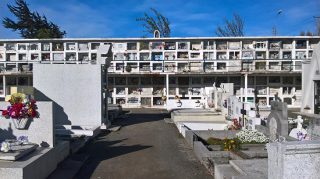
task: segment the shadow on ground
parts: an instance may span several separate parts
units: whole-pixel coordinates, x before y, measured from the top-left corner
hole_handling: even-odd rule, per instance
[[[137,124],[142,123],[153,122],[162,120],[165,118],[170,118],[170,112],[169,114],[166,110],[152,109],[146,109],[141,108],[137,109],[130,109],[130,113],[126,115],[128,116],[128,118],[120,119],[116,119],[113,123],[113,125],[128,126]]]
[[[116,157],[138,151],[153,147],[148,145],[131,145],[129,146],[125,145],[121,145],[128,139],[126,138],[119,140],[110,141],[106,141],[106,137],[110,132],[104,132],[99,135],[95,140],[90,143],[85,147],[79,151],[79,153],[90,154],[88,161],[85,164],[85,169],[81,173],[81,178],[91,178],[92,174],[97,168],[101,161],[107,160]],[[159,110],[147,110],[148,112],[144,109],[131,109],[129,113],[127,118],[117,119],[113,122],[113,125],[119,125],[122,127],[143,123],[159,121],[164,119],[164,117],[168,117],[168,113],[164,110],[159,116]]]
[[[123,155],[142,150],[152,147],[152,146],[135,145],[127,146],[112,146],[123,142],[128,139],[124,139],[112,141],[104,141],[99,139],[101,139],[106,135],[108,134],[104,133],[99,136],[96,141],[94,141],[81,150],[79,153],[85,153],[94,154],[94,155],[89,156],[88,162],[87,160],[85,164],[85,169],[81,173],[81,178],[86,179],[91,177],[93,172],[95,171],[100,162],[106,160]]]
[[[169,113],[164,110],[154,109],[131,109],[127,117],[118,119],[113,122],[114,125],[121,125],[120,131],[102,134],[80,151],[85,155],[89,156],[88,160],[83,166],[75,178],[98,178],[102,179],[107,178],[115,179],[122,178],[151,178],[155,179],[172,178],[202,178],[200,179],[212,178],[196,159],[190,148],[186,144],[183,138],[180,138],[177,130],[175,126],[164,122],[163,119],[169,117]]]

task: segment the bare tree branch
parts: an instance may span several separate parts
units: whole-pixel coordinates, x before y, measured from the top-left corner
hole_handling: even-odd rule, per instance
[[[240,15],[234,13],[233,15],[233,19],[231,20],[227,20],[229,19],[224,18],[225,25],[223,26],[219,26],[217,27],[215,32],[217,36],[227,37],[234,36],[244,36],[244,21],[241,17]]]

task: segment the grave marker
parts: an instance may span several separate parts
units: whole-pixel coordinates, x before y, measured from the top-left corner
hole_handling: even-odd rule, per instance
[[[288,136],[288,119],[287,104],[282,102],[276,101],[272,101],[271,104],[271,112],[268,117],[267,122],[268,131],[270,136],[270,140],[273,141],[274,141],[280,136]]]

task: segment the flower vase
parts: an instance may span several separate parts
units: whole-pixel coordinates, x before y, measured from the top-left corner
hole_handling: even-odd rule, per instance
[[[16,119],[12,118],[11,119],[16,129],[22,130],[26,129],[26,128],[29,118],[20,118]]]

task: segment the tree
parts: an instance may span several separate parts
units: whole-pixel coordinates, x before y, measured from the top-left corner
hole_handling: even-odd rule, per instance
[[[316,30],[315,34],[318,36],[320,36],[320,17],[318,17],[316,23]]]
[[[305,31],[301,31],[300,34],[300,36],[312,36],[315,35],[311,32],[309,31],[303,32]]]
[[[305,32],[303,31],[301,31],[299,35],[301,36],[305,36]]]
[[[314,17],[315,19],[315,32],[313,33],[309,31],[309,30],[305,32],[306,31],[301,31],[300,34],[300,36],[320,36],[320,17]]]
[[[7,17],[4,18],[2,22],[5,28],[11,29],[14,31],[19,31],[22,37],[25,38],[35,38],[39,39],[48,38],[63,38],[66,33],[65,31],[61,31],[59,26],[47,20],[46,16],[40,16],[38,12],[31,12],[26,1],[22,0],[15,0],[16,6],[8,4],[7,6],[12,14],[16,17],[17,21],[15,21]]]
[[[161,36],[164,37],[170,37],[171,30],[170,29],[170,23],[168,19],[157,11],[156,9],[152,8],[149,9],[153,12],[153,16],[146,13],[144,13],[144,17],[138,18],[136,20],[144,23],[142,25],[145,30],[143,31],[146,32],[148,34],[152,34],[153,36],[154,31],[157,30],[159,31]]]
[[[233,15],[233,19],[231,20],[226,19],[228,18],[224,18],[225,25],[223,26],[219,26],[217,27],[215,32],[217,36],[224,37],[240,36],[244,36],[244,21],[241,16],[235,13]]]

